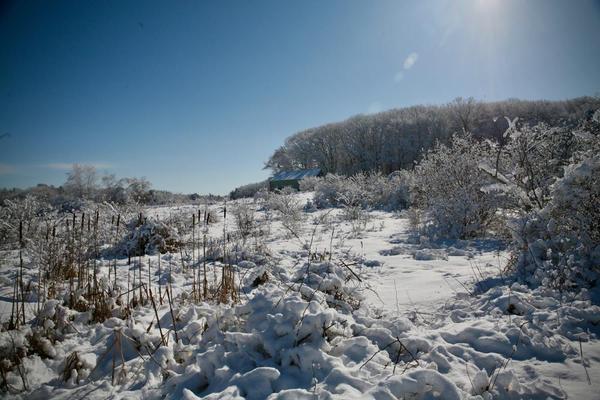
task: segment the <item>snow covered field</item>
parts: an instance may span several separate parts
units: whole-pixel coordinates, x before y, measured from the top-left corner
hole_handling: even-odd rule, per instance
[[[111,311],[113,316],[100,323],[91,322],[91,312],[66,308],[61,300],[49,300],[35,317],[36,299],[25,305],[26,320],[32,322],[18,331],[0,332],[0,349],[23,349],[23,364],[20,368],[3,367],[3,379],[13,390],[12,397],[34,399],[103,399],[107,398],[190,399],[308,399],[319,398],[360,399],[460,399],[475,398],[542,399],[551,398],[596,399],[600,388],[599,307],[591,305],[585,290],[576,298],[566,298],[547,289],[530,290],[502,276],[510,254],[497,240],[459,241],[432,243],[411,233],[406,215],[374,211],[358,223],[344,218],[342,209],[302,211],[300,222],[290,225],[280,214],[248,199],[227,204],[227,220],[223,220],[223,203],[210,206],[218,221],[209,225],[207,237],[218,241],[226,231],[232,233],[226,261],[234,266],[238,301],[234,304],[217,304],[216,300],[193,301],[194,278],[202,269],[201,248],[165,254],[156,255],[116,260],[118,279]],[[18,263],[17,251],[4,251],[0,256],[0,315],[4,323],[11,314],[11,299]],[[241,202],[254,209],[255,231],[261,231],[242,240],[232,216]],[[156,310],[150,305],[133,307],[126,317],[122,311],[143,288],[135,287],[134,277],[152,288]],[[197,212],[197,207],[184,206],[146,209],[147,216],[160,219]],[[209,287],[218,287],[222,275],[222,259],[207,262]],[[97,270],[108,289],[107,271],[115,260],[107,256],[97,261]],[[36,264],[26,262],[25,281],[35,286],[38,272]],[[37,337],[35,353],[31,348],[32,325],[42,328],[44,335]],[[303,206],[312,193],[293,194]],[[165,294],[169,282],[172,289],[172,308]],[[18,394],[25,380],[28,389]]]

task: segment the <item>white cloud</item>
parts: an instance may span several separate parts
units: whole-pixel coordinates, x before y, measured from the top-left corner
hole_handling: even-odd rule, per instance
[[[411,52],[404,61],[403,65],[405,70],[412,68],[417,61],[418,59],[418,53],[414,52]]]
[[[398,71],[394,76],[394,82],[397,83],[401,82],[404,79],[405,73],[404,71],[406,71],[412,68],[417,61],[419,56],[417,52],[411,52],[405,59],[403,63],[403,70]]]
[[[50,163],[42,165],[43,168],[58,170],[71,170],[73,165],[74,164],[87,165],[92,166],[97,169],[112,169],[113,165],[106,163],[79,162],[74,163],[61,162],[57,163]]]

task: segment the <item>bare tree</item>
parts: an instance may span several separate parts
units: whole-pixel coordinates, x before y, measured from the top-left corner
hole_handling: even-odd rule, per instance
[[[97,184],[98,178],[95,167],[91,165],[73,164],[72,170],[67,173],[67,179],[64,185],[66,192],[75,197],[80,198],[91,198],[97,189]]]
[[[131,200],[138,203],[143,204],[147,202],[149,198],[149,191],[151,187],[151,183],[145,178],[144,177],[140,178],[126,178],[127,187],[127,191]]]
[[[479,103],[472,97],[465,99],[459,97],[452,101],[449,106],[453,116],[457,124],[462,130],[464,132],[472,132],[474,121]]]

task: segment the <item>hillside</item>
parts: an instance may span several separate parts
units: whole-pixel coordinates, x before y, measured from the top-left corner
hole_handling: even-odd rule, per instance
[[[422,105],[396,109],[370,115],[359,115],[343,121],[312,128],[296,133],[286,139],[284,145],[274,151],[265,166],[274,171],[320,167],[324,172],[349,175],[359,172],[370,172],[377,171],[385,173],[412,167],[415,161],[419,160],[424,151],[432,147],[438,141],[447,144],[453,134],[466,131],[478,138],[492,138],[500,141],[508,125],[504,117],[519,119],[519,124],[535,125],[541,123],[551,126],[571,125],[600,107],[600,97],[581,97],[563,101],[528,101],[515,99],[496,102],[480,102],[473,99],[457,99],[450,103],[438,106]]]

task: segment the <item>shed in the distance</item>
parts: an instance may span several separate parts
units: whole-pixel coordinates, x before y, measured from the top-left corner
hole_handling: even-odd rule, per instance
[[[271,178],[269,180],[269,190],[271,191],[284,189],[286,187],[292,187],[299,191],[299,184],[301,180],[310,177],[317,177],[322,175],[321,168],[313,168],[311,169],[296,170],[286,171],[281,171],[277,173]]]

